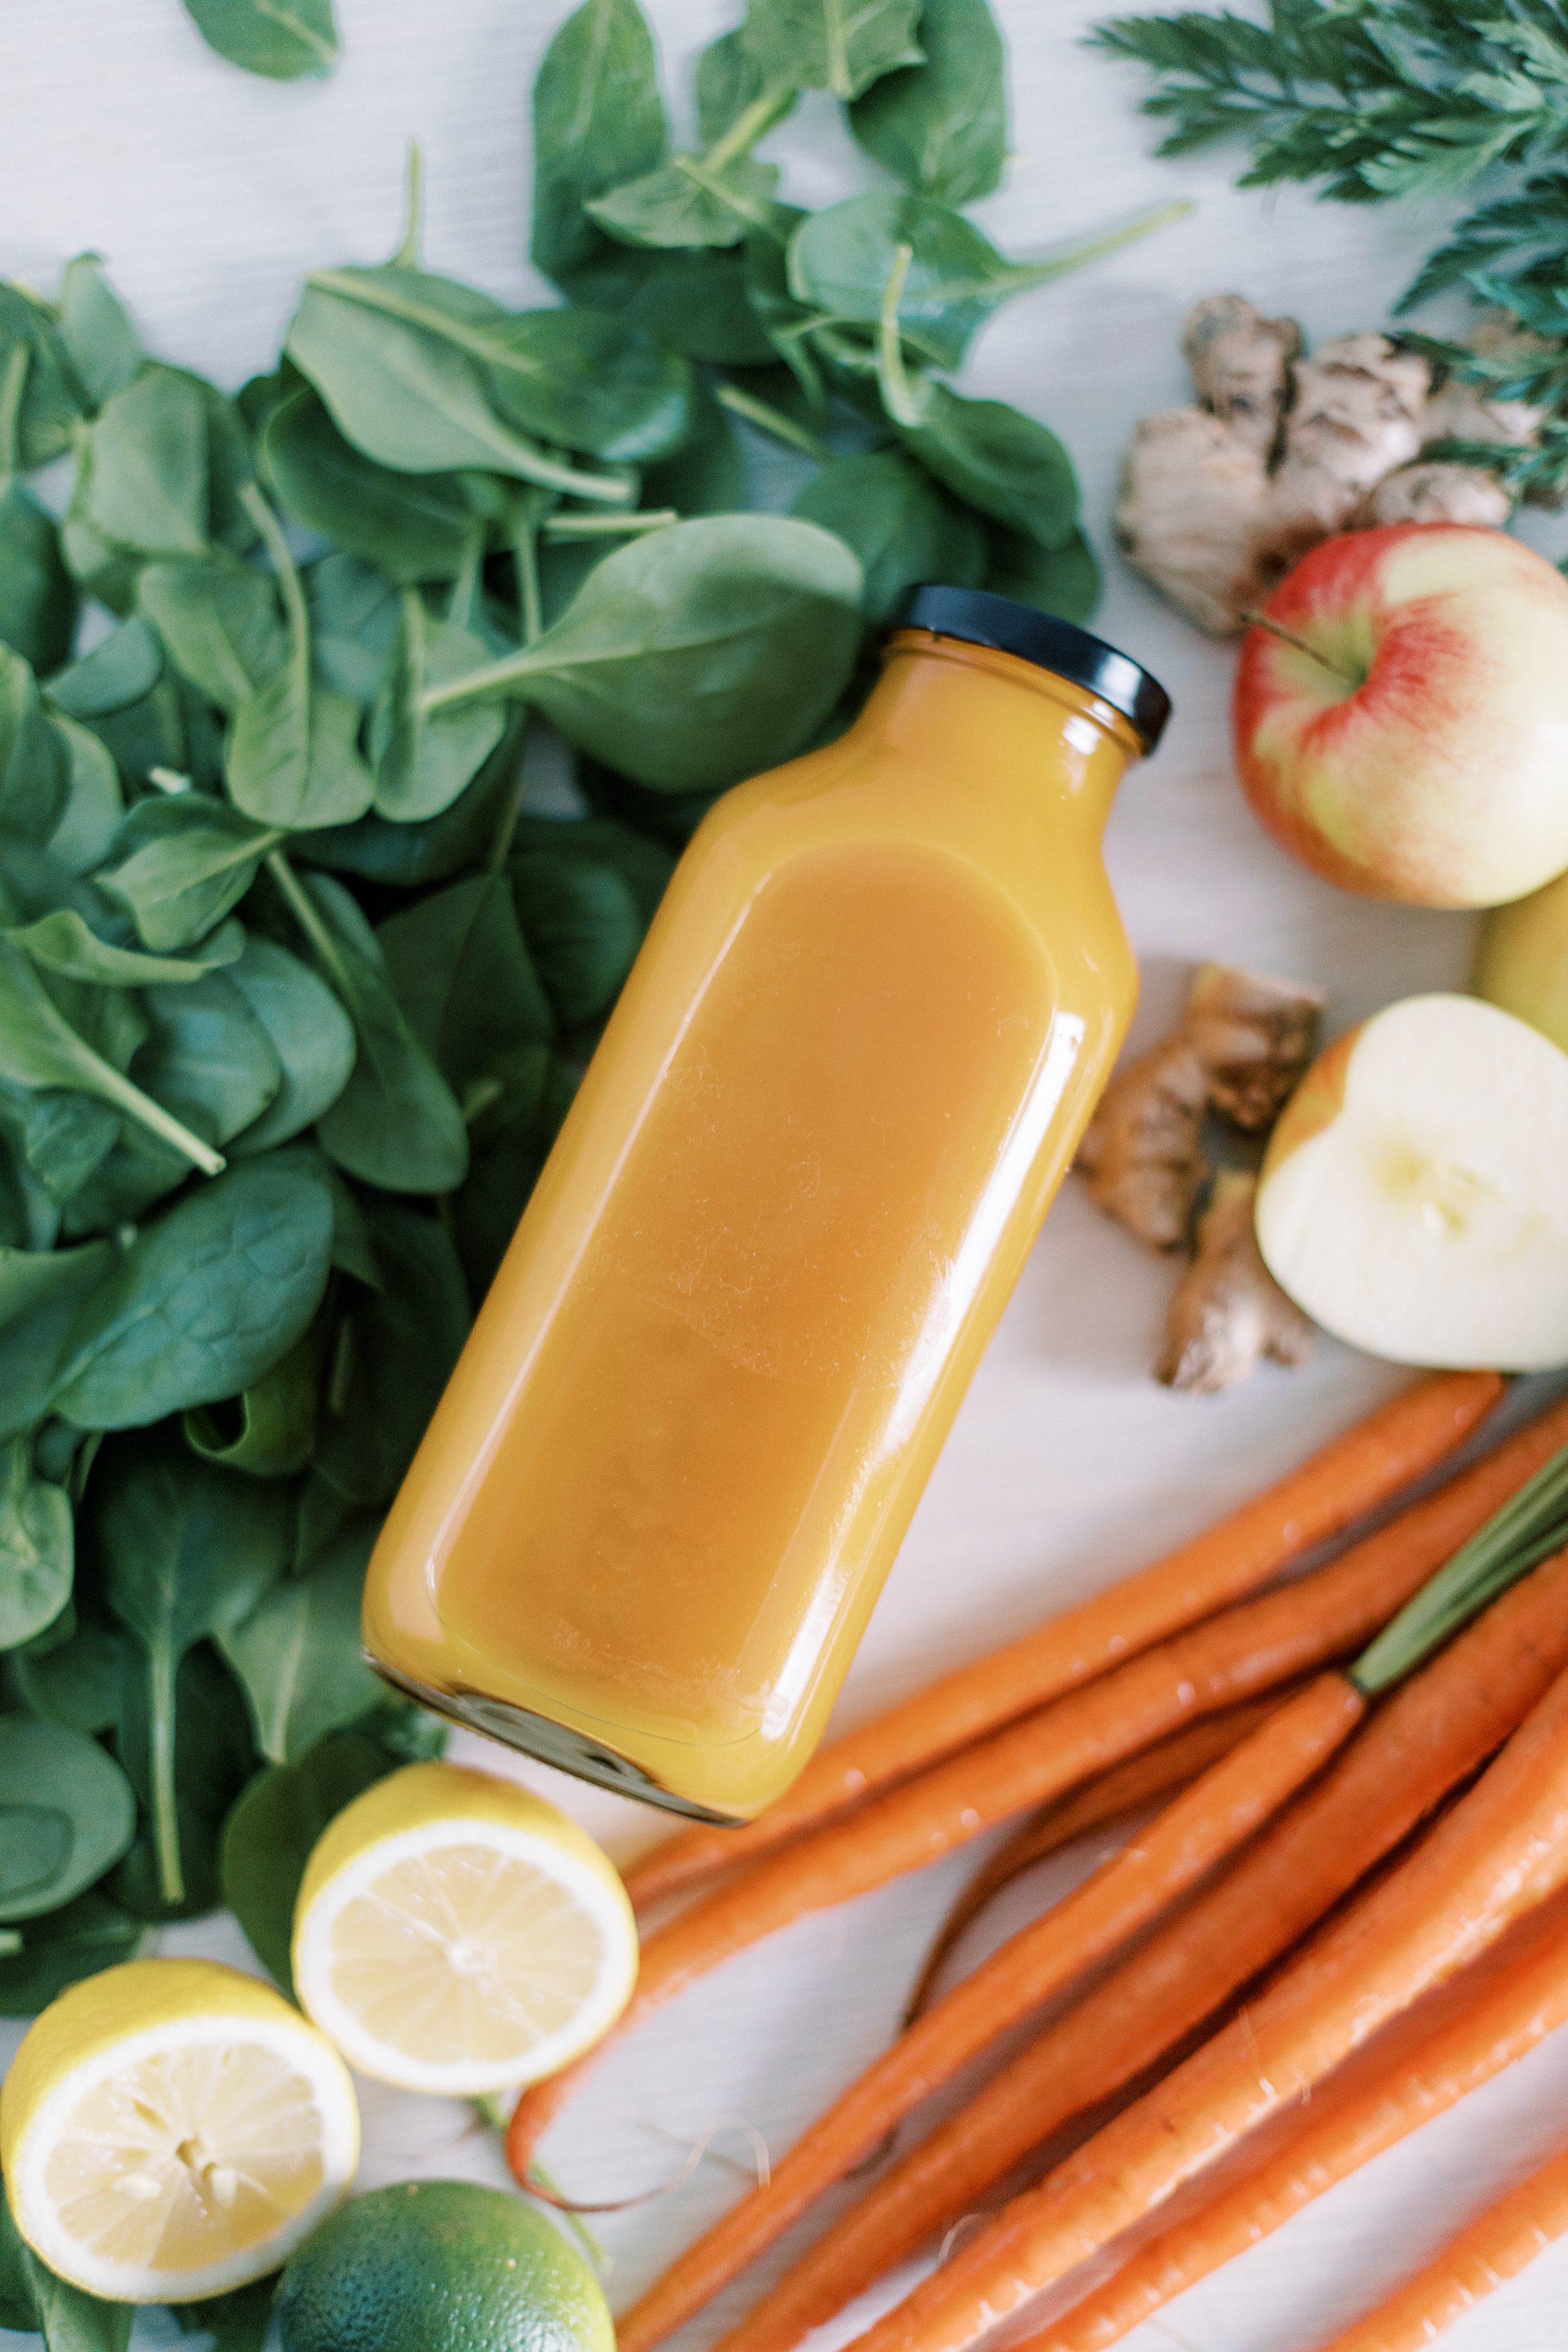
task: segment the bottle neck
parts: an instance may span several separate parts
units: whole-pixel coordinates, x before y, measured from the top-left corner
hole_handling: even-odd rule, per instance
[[[1128,763],[1142,755],[1142,746],[1127,719],[1087,689],[1012,655],[958,640],[910,631],[898,633],[889,644],[881,677],[868,700],[857,728],[876,734],[896,756],[945,768],[957,780],[983,774],[1003,761],[1015,775],[1020,773],[1074,828],[1097,843]]]

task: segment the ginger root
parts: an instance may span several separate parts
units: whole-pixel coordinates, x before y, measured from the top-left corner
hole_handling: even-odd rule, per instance
[[[1195,624],[1212,635],[1236,634],[1300,555],[1335,531],[1397,520],[1504,522],[1512,502],[1496,477],[1470,466],[1418,462],[1423,449],[1450,436],[1522,446],[1534,438],[1541,416],[1521,403],[1486,404],[1470,386],[1451,382],[1435,387],[1429,362],[1373,331],[1338,338],[1307,358],[1296,320],[1267,318],[1246,298],[1232,294],[1205,298],[1191,312],[1183,337],[1198,404],[1143,418],[1125,458],[1116,522],[1128,561]],[[1482,327],[1474,339],[1478,348],[1500,331]]]
[[[1310,1062],[1323,997],[1319,991],[1211,962],[1197,971],[1178,1029],[1113,1078],[1080,1144],[1077,1161],[1098,1204],[1155,1250],[1174,1250],[1190,1241],[1194,1206],[1209,1172],[1202,1144],[1203,1116],[1211,1108],[1249,1134],[1268,1130]]]
[[[1195,1255],[1173,1298],[1155,1377],[1164,1385],[1190,1393],[1216,1393],[1247,1378],[1266,1357],[1290,1367],[1308,1360],[1314,1345],[1310,1322],[1276,1284],[1259,1253],[1254,1228],[1255,1175],[1236,1170],[1223,1170],[1216,1175],[1209,1203],[1198,1223]]]

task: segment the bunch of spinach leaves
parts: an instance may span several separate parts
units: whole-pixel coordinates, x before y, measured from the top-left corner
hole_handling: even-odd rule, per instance
[[[556,33],[537,79],[534,257],[567,300],[522,313],[421,266],[416,201],[394,258],[310,274],[273,371],[233,394],[150,355],[96,261],[71,262],[54,300],[0,283],[0,2011],[20,2014],[139,1948],[148,1927],[227,1902],[286,1988],[290,1908],[310,1844],[334,1811],[379,1775],[438,1746],[439,1727],[379,1685],[360,1654],[359,1596],[369,1551],[690,829],[717,792],[841,727],[866,681],[866,648],[910,584],[931,577],[988,585],[1082,619],[1099,592],[1068,457],[1042,424],[945,382],[997,303],[1098,250],[1008,264],[958,209],[997,185],[1007,150],[1003,47],[983,0],[759,0],[698,66],[699,150],[671,152],[650,31],[635,0],[586,0]],[[756,147],[809,87],[835,92],[865,151],[900,184],[810,215],[786,205]],[[741,425],[808,453],[818,468],[790,515],[750,510]],[[528,740],[575,762],[574,814],[534,804],[522,760]],[[0,2311],[34,2308],[52,2342],[51,2288],[0,2243]],[[273,31],[331,32],[326,0],[258,16]],[[124,2342],[119,2314],[93,2331],[73,2307],[59,2341]],[[265,2297],[222,2319],[237,2347],[265,2323]],[[186,0],[196,20],[243,31],[247,13]]]

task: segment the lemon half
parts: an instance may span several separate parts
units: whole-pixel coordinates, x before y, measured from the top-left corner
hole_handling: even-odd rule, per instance
[[[275,2270],[342,2198],[353,2176],[359,2153],[359,2116],[353,2084],[338,2052],[275,1990],[231,1969],[203,1960],[152,1959],[118,1965],[64,1991],[33,2023],[0,2090],[0,2161],[18,2231],[40,2259],[68,2282],[110,2301],[181,2303],[226,2291]]]
[[[300,2002],[357,2070],[399,2087],[460,2096],[508,2089],[555,2072],[605,2033],[630,1998],[637,1972],[637,1933],[621,1880],[597,1845],[561,1811],[514,1784],[447,1764],[414,1764],[377,1782],[334,1819],[312,1852],[295,1909],[292,1964]]]

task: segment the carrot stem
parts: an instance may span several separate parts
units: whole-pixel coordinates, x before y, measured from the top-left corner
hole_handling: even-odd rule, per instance
[[[1504,1385],[1495,1373],[1466,1371],[1426,1378],[1327,1444],[1263,1492],[1161,1559],[1007,1645],[951,1674],[820,1750],[784,1795],[755,1822],[739,1829],[697,1829],[666,1841],[627,1874],[627,1892],[639,1908],[767,1852],[916,1773],[1264,1586],[1297,1557],[1381,1507],[1459,1445],[1500,1400]]]

